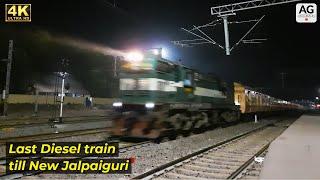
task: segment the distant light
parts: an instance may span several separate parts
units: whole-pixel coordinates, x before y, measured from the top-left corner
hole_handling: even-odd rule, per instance
[[[130,52],[126,55],[125,60],[132,62],[138,62],[142,61],[144,57],[142,53],[138,52]]]
[[[113,107],[122,107],[123,103],[121,102],[114,102],[113,105]]]
[[[316,100],[319,100],[319,97],[316,97]]]
[[[58,97],[61,97],[62,95],[65,96],[65,93],[61,94],[63,93],[58,93]]]
[[[145,106],[146,108],[151,109],[155,107],[155,104],[153,103],[146,103]]]

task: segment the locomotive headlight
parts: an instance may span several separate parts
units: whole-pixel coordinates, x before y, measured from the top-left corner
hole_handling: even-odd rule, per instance
[[[145,106],[147,109],[153,109],[155,106],[155,104],[153,103],[146,103]]]
[[[123,103],[121,102],[114,102],[113,105],[113,107],[122,107]]]
[[[130,62],[139,62],[143,61],[144,57],[142,53],[135,51],[133,52],[126,53],[128,54],[126,56],[125,59],[126,60]]]

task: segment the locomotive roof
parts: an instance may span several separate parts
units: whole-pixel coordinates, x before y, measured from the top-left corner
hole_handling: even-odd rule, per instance
[[[220,80],[221,78],[217,75],[213,73],[204,73],[199,71],[195,69],[193,69],[184,65],[183,64],[174,62],[164,58],[159,59],[157,60],[160,61],[168,63],[173,65],[182,66],[183,68],[191,70],[202,75],[203,75],[207,76],[211,78],[218,79]]]

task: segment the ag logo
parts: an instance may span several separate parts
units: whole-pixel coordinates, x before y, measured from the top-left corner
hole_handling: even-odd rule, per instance
[[[317,20],[317,5],[314,3],[300,3],[296,4],[296,21],[299,23],[315,23]]]
[[[31,4],[6,4],[5,7],[5,21],[8,22],[31,22]]]

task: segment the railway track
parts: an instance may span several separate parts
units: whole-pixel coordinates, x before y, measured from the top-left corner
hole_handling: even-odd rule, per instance
[[[259,179],[259,176],[262,169],[262,166],[263,162],[259,161],[252,161],[245,169],[234,178],[235,179],[243,180],[248,179]],[[266,150],[258,157],[260,158],[264,158],[267,152],[267,150]]]
[[[16,128],[29,126],[40,125],[52,124],[53,123],[49,121],[50,117],[39,117],[41,118],[29,119],[19,119],[19,121],[8,122],[8,121],[4,124],[1,123],[0,125],[0,129],[12,128]],[[111,116],[73,116],[71,117],[64,117],[63,120],[64,123],[73,123],[78,122],[80,123],[84,121],[87,122],[103,121],[108,120],[108,118]],[[31,119],[32,121],[32,122],[30,121]],[[20,122],[21,121],[23,122]]]
[[[166,176],[170,173],[175,173],[174,170],[185,164],[188,164],[204,155],[220,149],[225,146],[236,142],[243,144],[239,141],[241,141],[248,136],[248,137],[266,129],[273,128],[276,127],[268,127],[264,126],[259,128],[252,131],[246,132],[238,135],[234,137],[223,141],[207,148],[203,149],[199,151],[166,164],[140,175],[134,178],[144,178],[148,179],[159,178],[171,178]],[[125,153],[129,151],[133,151],[143,147],[152,145],[152,142],[132,143],[124,142],[120,142],[119,146],[120,148],[119,153]],[[43,172],[39,172],[32,174],[22,174],[24,173],[16,174],[4,174],[4,170],[3,173],[0,173],[0,179],[3,178],[7,179],[20,178],[26,176],[30,176],[40,174]],[[280,134],[286,127],[282,125],[278,127],[278,130],[268,130],[273,133],[268,134],[274,134],[274,137],[271,138],[269,137],[267,142],[263,143],[267,146],[277,135],[275,134]],[[241,152],[245,152],[243,145],[239,146],[233,145],[236,151],[237,147],[242,147]],[[238,169],[242,166],[244,170],[248,166],[236,164],[240,166],[236,169]],[[76,157],[76,159],[90,158],[83,155],[83,157]],[[265,135],[261,135],[258,137],[267,137],[266,133]],[[247,164],[251,164],[249,163],[251,158],[248,158]],[[253,155],[251,154],[243,157],[249,157]],[[236,174],[241,174],[242,172],[241,170]],[[191,178],[200,177],[195,176],[195,177],[191,176]],[[185,175],[185,176],[190,178],[189,175]],[[180,176],[183,176],[185,174],[180,174]],[[238,156],[234,156],[235,159]],[[248,143],[245,144],[248,145]],[[230,175],[231,176],[232,172]]]
[[[70,137],[83,135],[87,135],[105,132],[109,132],[108,128],[106,127],[102,128],[97,128],[84,130],[66,131],[51,133],[42,134],[38,134],[26,136],[11,137],[5,138],[1,138],[0,141],[0,146],[3,145],[5,145],[6,142],[14,142],[33,141],[48,140],[53,139]]]
[[[199,178],[200,179],[233,179],[242,174],[255,159],[258,156],[266,150],[269,145],[286,127],[272,127],[268,126],[238,136],[201,150],[163,165],[135,177],[134,179],[191,179]]]

